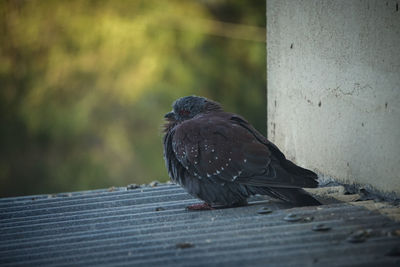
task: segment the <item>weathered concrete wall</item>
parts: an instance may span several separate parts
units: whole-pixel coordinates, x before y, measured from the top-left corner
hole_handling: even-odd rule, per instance
[[[323,0],[288,1],[276,0],[267,0],[267,57],[268,137],[282,149],[289,158],[302,165],[344,182],[372,185],[376,189],[386,192],[394,192],[400,197],[400,6],[400,1],[364,0],[343,0],[339,1]]]

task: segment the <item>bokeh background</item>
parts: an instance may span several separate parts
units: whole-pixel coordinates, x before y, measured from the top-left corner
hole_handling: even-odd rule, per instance
[[[35,0],[1,0],[0,5],[0,197],[79,190],[147,183],[154,180],[167,181],[168,177],[162,156],[162,135],[163,115],[170,110],[174,99],[187,95],[201,95],[221,102],[226,110],[242,114],[262,132],[266,134],[266,120],[265,0],[238,1],[230,0],[157,0],[61,0],[57,1]]]

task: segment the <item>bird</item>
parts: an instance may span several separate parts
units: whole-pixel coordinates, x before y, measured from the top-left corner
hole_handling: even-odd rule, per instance
[[[318,186],[318,175],[310,170],[301,167],[286,158],[276,145],[271,142],[252,126],[246,119],[239,115],[224,111],[221,104],[212,100],[198,96],[193,95],[180,98],[172,103],[172,111],[165,114],[164,136],[163,138],[164,158],[167,170],[172,182],[178,184],[185,189],[188,193],[205,202],[186,207],[190,210],[203,210],[219,208],[237,207],[247,205],[247,199],[253,195],[266,195],[290,203],[295,206],[311,206],[322,205],[319,201],[306,192],[303,188],[314,188]]]

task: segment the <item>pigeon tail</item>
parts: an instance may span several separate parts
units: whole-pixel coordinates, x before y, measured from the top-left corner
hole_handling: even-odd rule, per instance
[[[284,201],[292,204],[296,206],[315,206],[322,205],[321,203],[309,194],[304,190],[300,188],[288,188],[256,187],[248,186],[248,191],[249,189],[250,194],[256,194],[267,195]]]
[[[273,188],[272,190],[280,195],[284,196],[289,202],[297,206],[315,206],[322,205],[321,203],[304,190],[300,188]]]

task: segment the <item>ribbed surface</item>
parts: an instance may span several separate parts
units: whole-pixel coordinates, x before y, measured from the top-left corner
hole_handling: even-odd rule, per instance
[[[361,207],[348,204],[334,204],[317,207],[283,209],[284,206],[276,202],[257,201],[247,207],[195,212],[185,210],[185,206],[199,202],[188,195],[180,188],[174,185],[160,185],[156,187],[145,187],[129,190],[121,188],[61,194],[53,196],[35,196],[0,199],[0,265],[9,266],[23,265],[30,266],[69,266],[74,265],[139,266],[203,266],[207,265],[230,266],[264,266],[281,265],[302,266],[307,265],[336,266],[400,266],[400,257],[387,255],[393,249],[400,249],[400,224],[384,216]],[[356,243],[347,242],[347,238],[356,230],[364,230],[368,233],[364,242]],[[297,222],[288,222],[283,219],[290,212],[306,217],[305,221]],[[313,232],[312,227],[320,222],[332,228],[329,232]],[[263,215],[256,213],[263,205],[273,209],[272,213]]]

